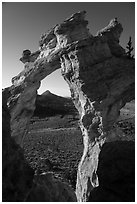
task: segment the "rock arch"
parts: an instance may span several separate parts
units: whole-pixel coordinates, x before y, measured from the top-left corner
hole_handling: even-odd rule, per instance
[[[39,50],[34,53],[32,53],[27,50],[20,60],[24,63],[24,70],[18,75],[12,79],[12,86],[9,87],[10,95],[8,99],[8,104],[11,115],[11,126],[12,136],[18,144],[22,145],[22,141],[25,136],[29,121],[32,116],[35,109],[35,103],[37,91],[40,85],[40,81],[53,72],[61,67],[61,71],[64,78],[69,85],[73,101],[80,114],[80,125],[83,136],[84,149],[82,158],[78,168],[76,192],[78,201],[87,201],[91,190],[98,185],[98,179],[96,174],[98,163],[98,158],[102,145],[107,142],[119,139],[119,135],[113,126],[119,115],[120,110],[125,104],[127,102],[134,99],[134,68],[135,64],[134,59],[127,59],[125,51],[119,44],[119,39],[123,29],[121,24],[115,19],[111,20],[108,26],[98,32],[96,36],[91,35],[87,27],[88,21],[85,20],[85,11],[81,11],[73,15],[61,24],[57,25],[48,32],[42,35],[39,44],[40,45]]]

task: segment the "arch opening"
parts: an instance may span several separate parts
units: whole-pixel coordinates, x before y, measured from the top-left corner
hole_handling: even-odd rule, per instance
[[[68,85],[65,81],[61,75],[61,69],[59,69],[55,71],[48,76],[44,79],[41,82],[40,88],[38,90],[38,94],[40,95],[44,93],[44,92],[48,90],[52,93],[60,96],[67,97],[71,97],[70,90]]]
[[[23,143],[23,147],[25,151],[26,158],[31,166],[35,171],[36,174],[51,172],[51,171],[62,180],[70,184],[74,191],[76,187],[77,173],[78,165],[82,156],[83,152],[83,140],[82,136],[81,131],[78,124],[79,116],[78,112],[75,107],[69,94],[68,86],[61,75],[59,69],[49,76],[45,78],[42,82],[44,86],[38,92],[36,99],[36,108],[33,115],[30,120],[28,127],[28,131],[24,139]],[[63,90],[67,91],[67,93],[59,90],[61,92],[56,92],[61,85],[63,86]],[[58,79],[55,83],[54,77]],[[59,93],[64,93],[61,95],[59,97]],[[55,88],[50,85],[54,84]]]

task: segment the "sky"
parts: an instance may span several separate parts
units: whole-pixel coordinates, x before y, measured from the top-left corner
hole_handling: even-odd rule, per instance
[[[2,88],[6,87],[11,86],[11,79],[18,74],[23,70],[24,66],[19,60],[22,54],[22,50],[28,49],[32,52],[38,50],[39,46],[39,40],[42,33],[44,33],[57,24],[62,22],[74,13],[80,11],[85,10],[87,13],[86,18],[89,22],[88,27],[92,35],[96,35],[97,31],[101,29],[107,25],[111,19],[117,17],[122,24],[123,28],[124,29],[120,39],[120,44],[125,48],[130,36],[132,37],[133,47],[135,42],[135,4],[132,2],[40,2],[3,2],[2,5]],[[40,94],[49,89],[52,93],[63,96],[70,96],[69,88],[67,84],[64,80],[59,69],[47,77],[41,82],[41,86],[38,92]]]

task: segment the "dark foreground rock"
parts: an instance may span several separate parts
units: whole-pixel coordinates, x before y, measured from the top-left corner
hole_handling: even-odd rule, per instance
[[[17,145],[10,135],[10,116],[6,103],[6,98],[8,94],[8,90],[6,90],[3,94],[2,115],[2,201],[7,202],[11,202],[24,201],[25,198],[28,192],[31,188],[33,183],[33,177],[34,173],[33,171],[26,162],[24,158],[23,152],[19,145]]]
[[[28,202],[75,202],[77,201],[76,196],[73,190],[67,184],[57,180],[52,173],[45,173],[47,174],[42,174],[37,176],[36,175],[34,179],[34,183],[33,187],[30,192],[27,199],[25,200]]]
[[[88,201],[95,202],[134,202],[135,200],[135,143],[131,141],[115,141],[117,142],[112,142],[104,144],[101,151],[99,158],[99,163],[97,172],[99,181],[99,187],[95,188],[91,193]]]

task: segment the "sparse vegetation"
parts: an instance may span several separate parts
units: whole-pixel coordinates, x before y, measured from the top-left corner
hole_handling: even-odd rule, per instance
[[[132,45],[132,42],[131,37],[130,35],[129,40],[126,47],[127,49],[127,53],[126,53],[129,59],[133,59],[134,57],[134,55],[132,55],[133,49],[134,49]]]

